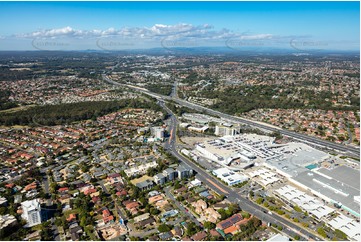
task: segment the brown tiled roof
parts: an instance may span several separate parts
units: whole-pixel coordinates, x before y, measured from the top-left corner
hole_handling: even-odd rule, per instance
[[[220,236],[219,232],[217,230],[213,229],[211,230],[210,231],[211,236],[218,237]]]
[[[207,237],[207,233],[204,231],[200,231],[202,232],[199,232],[192,236],[191,239],[194,241],[200,241],[206,238]]]

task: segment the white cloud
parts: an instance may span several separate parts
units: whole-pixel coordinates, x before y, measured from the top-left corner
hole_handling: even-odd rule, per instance
[[[196,26],[191,24],[182,23],[180,24],[172,25],[156,24],[150,27],[136,27],[130,28],[126,27],[119,29],[111,28],[104,30],[78,30],[68,26],[66,27],[55,29],[40,30],[29,33],[15,35],[16,38],[42,38],[47,39],[62,38],[66,37],[71,38],[77,38],[81,39],[86,38],[115,37],[143,39],[158,40],[166,38],[167,39],[182,39],[187,38],[187,39],[210,40],[223,40],[229,38],[237,38],[249,40],[271,39],[274,35],[268,34],[245,35],[241,33],[237,33],[228,29],[215,30],[212,25],[206,24]]]

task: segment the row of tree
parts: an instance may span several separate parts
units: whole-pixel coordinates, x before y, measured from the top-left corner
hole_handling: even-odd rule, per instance
[[[125,99],[118,101],[99,101],[89,102],[71,103],[52,105],[37,106],[15,112],[4,112],[0,117],[0,125],[31,125],[35,126],[42,125],[53,125],[68,124],[77,121],[91,119],[95,120],[97,117],[105,115],[109,113],[117,111],[123,108],[144,108],[160,110],[160,107],[154,103],[140,99]]]

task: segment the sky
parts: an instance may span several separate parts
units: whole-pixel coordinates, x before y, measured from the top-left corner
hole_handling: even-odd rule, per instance
[[[300,51],[314,49],[359,50],[360,34],[360,7],[359,2],[0,2],[0,50],[83,50],[87,49],[104,50],[137,49],[160,47],[164,48],[213,46],[226,47],[237,50],[248,48],[256,49],[269,47],[278,48],[289,48]]]

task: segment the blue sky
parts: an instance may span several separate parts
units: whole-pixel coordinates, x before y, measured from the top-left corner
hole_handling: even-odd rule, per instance
[[[0,2],[0,20],[2,24],[0,31],[0,49],[5,50],[54,48],[53,49],[145,48],[167,46],[173,47],[202,46],[218,46],[231,45],[238,48],[245,46],[257,46],[290,47],[302,48],[355,49],[359,49],[360,24],[360,11],[359,2],[183,2]]]

